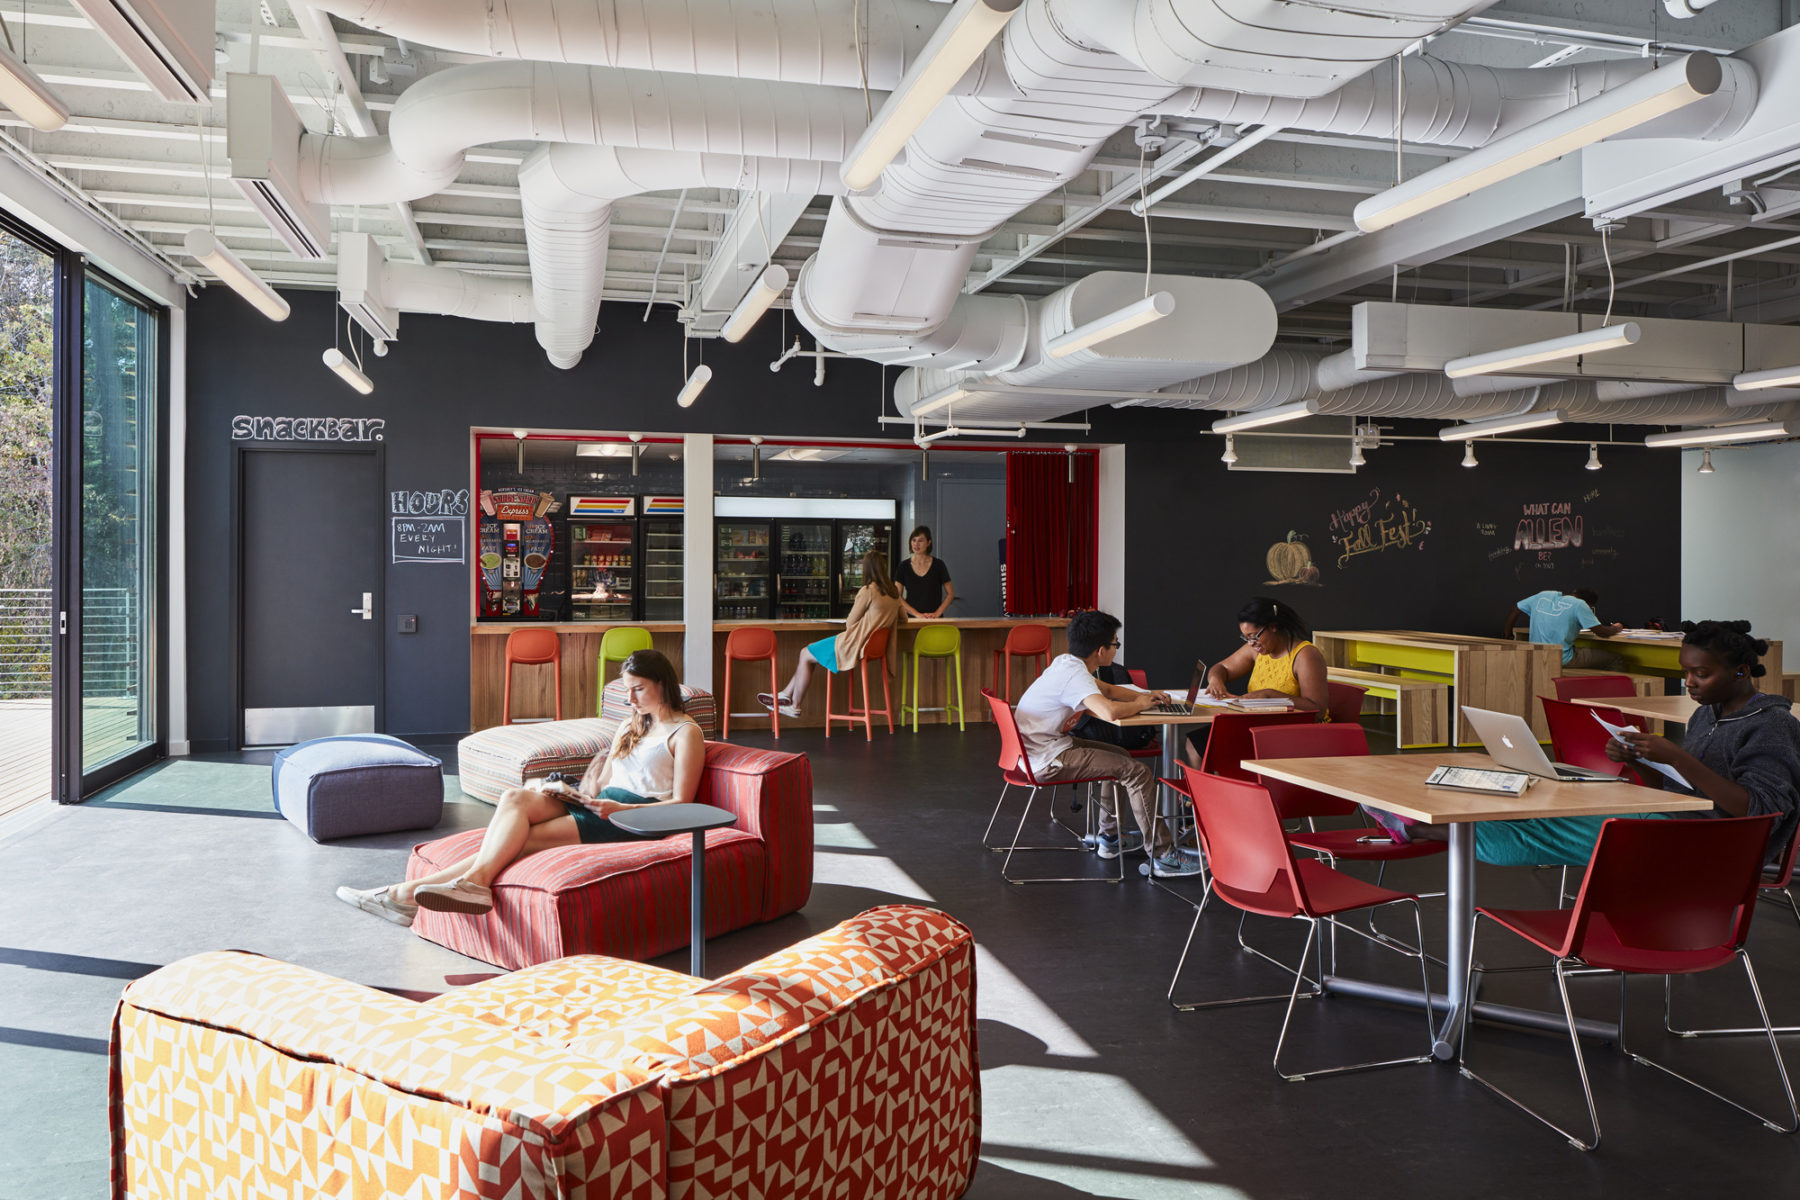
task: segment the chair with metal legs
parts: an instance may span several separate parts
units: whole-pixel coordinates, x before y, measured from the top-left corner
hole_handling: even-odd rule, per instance
[[[1123,881],[1125,856],[1122,852],[1115,861],[1118,873],[1109,876],[1039,877],[1013,877],[1008,873],[1014,852],[1040,852],[1044,851],[1092,853],[1085,843],[1058,846],[1020,845],[1019,840],[1040,788],[1051,792],[1050,819],[1052,824],[1079,839],[1083,836],[1056,818],[1053,793],[1057,787],[1099,783],[1110,785],[1115,827],[1123,837],[1119,792],[1123,785],[1108,777],[1075,777],[1044,781],[1037,778],[1024,751],[1012,706],[985,687],[981,694],[989,705],[1001,739],[999,766],[1003,774],[1004,784],[983,837],[983,848],[1007,854],[1002,866],[1002,878],[1013,884],[1052,882],[1092,882],[1119,883]],[[1009,790],[1014,786],[1029,788],[1027,802],[1011,841],[997,846],[990,839]]]
[[[1609,819],[1603,823],[1577,899],[1571,909],[1527,910],[1476,909],[1476,930],[1484,917],[1554,956],[1557,981],[1592,1130],[1591,1140],[1583,1140],[1471,1070],[1466,1060],[1472,1022],[1464,1022],[1459,1060],[1462,1073],[1560,1134],[1579,1150],[1594,1150],[1602,1135],[1566,980],[1575,969],[1594,968],[1620,972],[1619,1048],[1640,1064],[1653,1067],[1732,1105],[1780,1133],[1800,1130],[1800,1112],[1745,946],[1760,881],[1763,856],[1774,815],[1708,820]],[[1736,959],[1742,963],[1758,1010],[1788,1104],[1785,1126],[1628,1048],[1625,1033],[1625,981],[1630,974],[1664,975],[1666,1018],[1671,974],[1695,974],[1720,967]],[[1473,995],[1475,965],[1471,957],[1468,995]]]
[[[1211,869],[1207,891],[1198,908],[1169,989],[1169,1002],[1180,1012],[1286,999],[1287,1007],[1273,1058],[1274,1070],[1287,1081],[1382,1067],[1431,1062],[1433,1037],[1428,979],[1423,955],[1390,948],[1419,960],[1427,1039],[1420,1055],[1292,1072],[1283,1069],[1280,1055],[1303,982],[1312,985],[1307,998],[1322,995],[1321,982],[1305,975],[1308,956],[1315,956],[1321,980],[1325,973],[1324,943],[1318,925],[1343,913],[1393,904],[1411,904],[1421,945],[1422,928],[1417,896],[1374,886],[1336,870],[1317,859],[1295,859],[1269,793],[1259,785],[1202,773],[1184,765],[1183,770],[1193,798],[1200,835]],[[1177,1002],[1173,996],[1207,903],[1215,894],[1243,913],[1307,921],[1308,937],[1297,965],[1292,968],[1244,942],[1240,918],[1239,946],[1294,976],[1289,993],[1222,1000]]]
[[[1759,885],[1758,896],[1760,900],[1785,901],[1796,920],[1800,924],[1800,904],[1796,903],[1792,888],[1797,854],[1800,854],[1800,835],[1789,839],[1787,846],[1778,864],[1772,871],[1766,868]],[[1675,1028],[1669,1006],[1665,1004],[1664,1025],[1666,1031],[1680,1037],[1737,1036],[1762,1033],[1763,1029],[1756,1027],[1709,1028]],[[1788,1025],[1774,1027],[1775,1033],[1800,1033],[1800,1026]]]

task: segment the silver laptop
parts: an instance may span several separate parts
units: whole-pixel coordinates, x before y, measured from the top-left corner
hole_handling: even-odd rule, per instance
[[[1567,782],[1622,782],[1617,775],[1550,761],[1526,721],[1518,715],[1462,706],[1461,710],[1480,737],[1487,752],[1499,767],[1544,778]]]

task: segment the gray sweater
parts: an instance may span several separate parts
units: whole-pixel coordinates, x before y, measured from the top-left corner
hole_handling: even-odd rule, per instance
[[[1683,748],[1712,770],[1744,788],[1750,796],[1746,815],[1778,814],[1771,834],[1768,856],[1773,861],[1785,849],[1800,822],[1800,722],[1791,714],[1792,701],[1780,696],[1758,693],[1734,714],[1720,719],[1718,705],[1701,706],[1687,724]],[[1697,791],[1668,782],[1667,791],[1699,796]],[[1726,815],[1715,807],[1712,816]]]

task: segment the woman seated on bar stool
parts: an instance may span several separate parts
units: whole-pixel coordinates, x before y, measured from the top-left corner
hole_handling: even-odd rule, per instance
[[[797,717],[814,668],[821,667],[834,674],[846,672],[858,665],[870,636],[878,630],[896,626],[903,616],[900,589],[891,579],[887,556],[879,551],[868,551],[861,560],[861,571],[865,582],[856,595],[843,632],[817,641],[802,649],[792,677],[779,695],[759,693],[758,700],[765,708],[774,709],[779,702],[781,716]]]
[[[1794,835],[1800,809],[1800,722],[1793,718],[1788,698],[1758,692],[1755,679],[1766,670],[1758,661],[1769,643],[1751,636],[1748,621],[1685,622],[1679,658],[1688,695],[1701,706],[1687,724],[1682,746],[1632,729],[1606,744],[1607,757],[1621,763],[1652,763],[1670,766],[1693,786],[1684,787],[1651,768],[1640,767],[1637,772],[1651,788],[1712,800],[1712,813],[1639,813],[1640,818],[1778,815],[1767,850],[1770,861],[1777,859]],[[1587,864],[1604,818],[1580,816],[1476,823],[1476,858],[1494,865]],[[1419,838],[1446,839],[1445,826],[1418,824],[1382,810],[1366,809],[1399,843]]]
[[[1227,683],[1248,673],[1250,677],[1246,698],[1289,697],[1297,710],[1319,713],[1319,720],[1328,720],[1329,687],[1323,655],[1310,640],[1309,628],[1295,610],[1266,597],[1254,597],[1237,613],[1242,646],[1206,672],[1204,694],[1217,699],[1228,695]],[[1206,739],[1205,726],[1189,733],[1183,751],[1185,761],[1197,770],[1201,765]]]
[[[537,851],[563,845],[640,840],[608,821],[610,814],[631,806],[693,802],[702,776],[705,754],[702,729],[683,709],[679,679],[666,657],[656,650],[639,650],[627,657],[621,670],[632,711],[609,750],[593,758],[578,786],[557,773],[531,786],[508,789],[502,795],[477,853],[436,873],[417,879],[365,890],[339,887],[339,899],[401,925],[411,925],[419,906],[438,911],[481,913],[493,908],[491,882],[510,862]]]

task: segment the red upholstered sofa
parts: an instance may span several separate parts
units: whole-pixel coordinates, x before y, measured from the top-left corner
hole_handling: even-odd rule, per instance
[[[561,847],[525,856],[504,870],[494,882],[494,910],[477,916],[420,910],[413,928],[419,935],[466,955],[512,970],[576,954],[597,954],[642,961],[688,944],[691,837],[684,834],[661,840]],[[707,742],[705,771],[695,800],[737,813],[737,824],[706,834],[706,933],[710,937],[799,910],[810,896],[813,854],[812,773],[805,755]],[[471,830],[415,847],[407,866],[408,879],[427,875],[476,852],[484,831]]]

